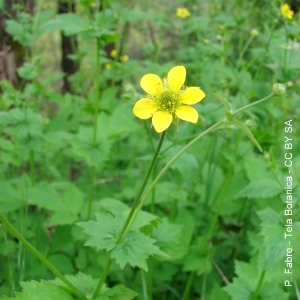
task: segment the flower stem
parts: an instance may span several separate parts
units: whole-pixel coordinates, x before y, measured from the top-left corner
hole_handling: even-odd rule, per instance
[[[196,271],[195,273],[195,271],[191,271],[189,275],[187,284],[185,285],[184,294],[183,292],[182,300],[186,300],[190,299],[190,291],[191,285],[194,279]]]
[[[275,96],[274,92],[272,92],[272,93],[265,97],[261,99],[251,103],[244,106],[239,109],[238,109],[231,114],[234,115],[244,110],[261,103],[273,97],[274,96]]]
[[[137,208],[134,212],[129,224],[128,225],[129,228],[136,218],[139,212],[142,208],[149,195],[152,191],[152,190],[160,179],[175,160],[180,156],[191,146],[196,142],[202,137],[208,133],[214,130],[221,125],[224,121],[225,120],[221,120],[210,127],[195,138],[191,141],[176,154],[165,166],[157,176],[148,189],[144,196],[139,203],[138,207]]]
[[[265,269],[261,274],[258,284],[254,293],[254,294],[251,299],[253,300],[257,300],[258,298],[259,293],[261,289],[264,278],[266,271]]]
[[[124,226],[118,240],[118,244],[119,243],[123,240],[129,229],[132,223],[132,218],[134,214],[135,216],[135,211],[138,206],[141,202],[140,199],[144,191],[151,174],[154,168],[162,145],[166,134],[165,130],[161,135],[160,139],[155,152],[148,170],[141,187],[139,192],[133,204]]]
[[[92,299],[96,298],[100,292],[103,284],[104,283],[111,266],[112,262],[112,260],[113,259],[109,258],[105,268],[102,273],[97,286],[93,294]]]
[[[155,152],[148,170],[143,182],[140,190],[133,204],[129,214],[124,225],[120,235],[117,241],[117,243],[121,243],[126,235],[132,223],[131,220],[134,213],[137,207],[140,202],[140,199],[146,186],[152,172],[156,163],[158,156],[166,134],[165,130],[161,135],[160,139]],[[110,257],[105,268],[100,278],[97,286],[93,295],[93,299],[94,298],[98,295],[101,290],[102,286],[105,281],[106,277],[108,273],[112,262],[111,258]]]
[[[173,163],[178,158],[190,147],[205,135],[217,129],[226,119],[224,119],[219,121],[201,133],[191,141],[178,152],[165,166],[153,181],[152,183],[144,195],[145,196],[141,199],[137,208],[134,212],[130,222],[127,227],[129,228],[136,218],[139,212],[142,208],[151,192],[157,183],[160,179]],[[272,92],[271,94],[259,100],[252,103],[248,104],[233,112],[232,111],[232,115],[234,115],[244,110],[261,103],[275,96],[276,95]]]
[[[180,156],[190,147],[205,135],[217,129],[227,119],[224,119],[219,121],[198,135],[184,147],[170,160],[156,177],[144,195],[142,199],[141,198],[150,176],[155,165],[157,159],[166,134],[166,131],[163,132],[157,147],[141,188],[134,202],[130,212],[124,225],[121,233],[116,243],[121,243],[126,235],[131,226],[135,220],[146,201],[148,197],[157,183],[174,161]],[[96,289],[93,297],[96,297],[100,291],[108,272],[111,265],[111,259],[109,259],[106,267],[102,274]],[[272,93],[270,95],[255,102],[249,104],[233,112],[232,115],[234,115],[248,108],[261,103],[274,96],[276,94]]]
[[[96,41],[96,63],[95,70],[94,95],[94,112],[93,141],[93,146],[96,146],[97,142],[98,124],[99,105],[100,89],[100,81],[99,83],[100,77],[100,40],[97,36]]]
[[[86,296],[75,287],[72,283],[68,281],[58,269],[41,253],[24,238],[22,234],[20,234],[17,230],[0,211],[0,221],[4,223],[6,227],[10,232],[13,235],[30,251],[46,266],[49,270],[69,287],[73,293],[77,295],[82,299],[86,299]]]
[[[251,35],[246,42],[240,53],[239,57],[237,61],[237,67],[239,68],[242,62],[243,57],[252,41],[253,41],[254,37],[255,36]]]

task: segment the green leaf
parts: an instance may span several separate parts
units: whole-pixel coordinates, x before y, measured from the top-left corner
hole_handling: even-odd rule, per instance
[[[5,212],[4,213],[13,211],[18,209],[23,206],[25,206],[25,204],[20,197],[20,195],[16,189],[13,185],[6,181],[0,181],[0,192],[1,190],[0,197],[0,202],[1,212]]]
[[[121,215],[114,217],[109,214],[100,213],[96,215],[96,221],[82,222],[77,224],[84,229],[84,232],[91,236],[88,240],[85,245],[95,247],[99,250],[104,249],[110,252],[111,258],[116,260],[117,264],[123,269],[128,262],[132,266],[137,266],[147,270],[146,258],[150,255],[157,255],[166,256],[166,254],[159,250],[158,246],[154,245],[155,241],[142,233],[131,231],[126,235],[122,244],[116,244],[125,222],[125,217]]]
[[[39,35],[40,35],[46,32],[63,31],[65,35],[69,36],[77,34],[83,32],[90,31],[93,29],[88,21],[75,15],[76,14],[69,13],[65,13],[67,14],[60,14],[56,16],[56,19],[52,20],[49,21],[42,26],[41,27],[39,31]]]
[[[104,293],[102,293],[95,299],[98,300],[130,300],[135,298],[138,294],[132,290],[125,287],[126,286],[121,285],[117,285],[112,288],[111,288]]]
[[[38,74],[37,68],[36,64],[35,64],[31,62],[26,62],[21,66],[23,67],[18,68],[17,72],[20,77],[24,79],[31,80],[37,78]]]
[[[128,210],[130,208],[126,204],[118,200],[111,198],[103,198],[96,204],[99,204],[105,211],[109,212],[114,215],[117,215],[122,213],[123,212]]]
[[[88,299],[92,298],[94,292],[97,286],[99,279],[93,279],[91,276],[81,272],[77,273],[79,274],[73,275],[65,275],[66,279],[70,282],[80,291],[87,296]],[[138,294],[130,289],[129,289],[122,285],[117,285],[111,288],[109,288],[104,284],[101,289],[100,294],[94,300],[130,300],[135,298]],[[66,287],[66,285],[58,278],[51,281],[55,285],[62,287]]]
[[[96,142],[94,142],[93,129],[92,127],[85,127],[81,126],[78,133],[72,141],[73,151],[76,156],[81,159],[85,160],[89,166],[97,166],[99,170],[99,168],[103,167],[104,163],[108,160],[112,143],[111,141],[99,136],[102,132],[101,130],[97,138]]]
[[[266,161],[263,157],[262,155],[251,155],[249,152],[249,155],[245,156],[243,160],[244,166],[247,176],[248,180],[251,182],[260,180],[268,178],[270,176],[268,168]]]
[[[284,255],[286,251],[287,246],[284,237],[285,228],[282,226],[283,222],[281,217],[271,208],[267,208],[262,211],[258,212],[257,213],[262,222],[261,227],[260,235],[262,235],[264,240],[265,251],[265,255],[267,263],[273,263],[281,259]]]
[[[131,230],[135,230],[149,225],[152,224],[156,224],[159,219],[157,216],[145,211],[140,211],[137,217],[134,221],[131,227]],[[127,217],[128,214],[129,216],[129,210],[128,210],[125,215]]]
[[[285,300],[289,299],[289,294],[283,291],[283,290],[273,283],[267,283],[262,289],[260,293],[260,299],[263,300],[271,300],[276,299]]]
[[[157,245],[173,259],[178,259],[182,257],[187,251],[187,246],[181,242],[182,225],[174,224],[169,223],[167,219],[165,218],[164,218],[161,223],[159,223],[157,227],[153,229],[153,236],[157,241]]]
[[[252,268],[250,264],[239,262],[235,264],[238,270],[239,276],[238,278],[234,278],[232,282],[223,289],[230,295],[232,300],[248,300],[252,299],[252,297],[257,287],[259,277],[257,271]],[[265,300],[281,299],[283,300],[288,299],[288,294],[283,291],[275,282],[269,283],[263,282],[263,285],[259,293],[258,299]],[[254,282],[255,281],[257,282],[255,285]],[[249,284],[250,281],[253,284]]]
[[[42,300],[40,299],[47,300],[74,300],[74,298],[63,290],[55,285],[49,282],[41,280],[43,281],[39,282],[35,281],[25,282],[21,282],[20,284],[23,289],[23,293],[17,292],[15,298],[13,298],[1,297],[0,300],[8,299],[25,300]]]
[[[232,300],[250,300],[251,298],[251,293],[248,288],[247,283],[242,280],[238,278],[234,278],[233,281],[233,283],[231,283],[225,287],[224,288],[225,291],[230,295]]]
[[[84,196],[82,192],[75,186],[71,183],[65,182],[52,183],[50,186],[48,183],[42,182],[37,185],[33,188],[29,190],[28,195],[28,203],[36,205],[47,210],[54,211],[49,221],[49,225],[58,225],[73,224],[78,218],[79,213],[81,212],[84,201]]]
[[[113,136],[131,132],[135,129],[135,126],[134,117],[132,113],[132,105],[128,103],[126,104],[120,103],[114,110],[111,116],[110,117],[109,123],[108,136]]]
[[[65,275],[65,278],[75,286],[78,290],[84,294],[89,298],[92,296],[96,288],[98,281],[98,280],[92,278],[92,276],[81,272],[77,273],[79,274],[73,275]],[[66,287],[65,283],[64,283],[58,278],[53,279],[51,282],[58,286],[65,287]],[[104,286],[101,290],[101,292],[109,290]]]
[[[179,189],[176,185],[176,184],[169,181],[165,182],[159,182],[156,186],[156,203],[173,202],[174,198],[175,199],[182,201],[186,199],[187,197],[187,192],[182,189]]]
[[[167,257],[169,256],[160,250],[158,246],[154,245],[156,241],[147,236],[142,233],[132,231],[127,234],[123,244],[119,244],[115,247],[111,253],[111,258],[116,259],[117,265],[118,263],[123,270],[127,263],[134,267],[137,266],[144,269],[144,270],[148,271],[148,267],[146,261],[147,258],[151,255],[157,255]]]
[[[277,181],[270,179],[262,179],[259,181],[252,182],[247,186],[238,194],[236,198],[242,197],[251,199],[254,198],[269,198],[277,195],[281,193],[283,189],[278,183]]]
[[[23,25],[20,23],[14,20],[8,20],[5,22],[6,26],[6,31],[12,36],[14,41],[17,41],[24,46],[27,47],[32,45],[34,41],[34,39],[33,35],[26,31]]]
[[[110,214],[98,213],[96,216],[96,221],[80,222],[76,224],[84,229],[84,232],[91,236],[88,240],[85,245],[89,246],[94,247],[98,250],[105,249],[106,251],[110,251],[115,248],[117,244],[116,242],[120,234],[125,221],[124,217],[122,216],[115,217]]]

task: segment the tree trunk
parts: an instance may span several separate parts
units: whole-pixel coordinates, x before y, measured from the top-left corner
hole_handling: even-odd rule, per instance
[[[72,74],[76,73],[78,69],[78,63],[68,57],[69,55],[74,54],[78,46],[78,42],[77,41],[76,36],[68,37],[61,33],[61,47],[62,55],[61,64],[61,68],[65,75],[63,82],[62,92],[66,93],[67,92],[71,92],[71,84],[69,78]],[[69,0],[71,1],[61,1],[59,2],[58,13],[61,14],[71,12],[75,12],[75,4],[73,0]]]
[[[0,80],[6,79],[12,82],[16,87],[20,81],[17,75],[17,68],[21,66],[25,59],[25,50],[23,46],[17,42],[12,40],[14,39],[7,33],[5,29],[5,21],[9,18],[6,16],[12,16],[10,17],[17,20],[17,11],[13,9],[16,4],[24,8],[22,9],[31,15],[33,12],[34,4],[34,0],[3,0],[3,9],[0,13]]]

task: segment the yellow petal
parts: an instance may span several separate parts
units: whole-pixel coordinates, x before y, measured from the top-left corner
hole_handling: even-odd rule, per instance
[[[153,116],[153,115],[157,110],[158,107],[156,102],[150,99],[146,98],[141,98],[143,99],[138,100],[134,106],[133,109],[133,114],[139,118],[142,119],[147,119]]]
[[[155,130],[159,133],[164,131],[171,125],[173,117],[172,116],[169,112],[165,111],[158,111],[153,115],[152,122],[153,125]]]
[[[198,119],[198,114],[197,110],[192,107],[183,105],[178,108],[177,109],[175,113],[177,117],[183,120],[188,121],[193,123],[197,123]]]
[[[175,90],[180,90],[183,85],[185,81],[186,75],[186,70],[184,66],[176,66],[169,71],[167,78],[168,83],[171,88]]]
[[[153,96],[156,95],[162,91],[163,85],[162,81],[160,77],[154,74],[147,74],[143,76],[140,82],[140,84],[144,91],[148,94]]]
[[[184,104],[188,104],[191,105],[200,102],[205,96],[205,94],[200,88],[196,87],[189,87],[183,92],[182,97],[182,101],[180,101]]]

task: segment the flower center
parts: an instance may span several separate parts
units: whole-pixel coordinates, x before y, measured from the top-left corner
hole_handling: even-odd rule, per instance
[[[176,109],[177,108],[180,101],[180,91],[175,91],[169,88],[165,88],[159,95],[158,94],[155,100],[157,101],[159,107],[159,111],[167,111],[172,114],[175,113]]]

